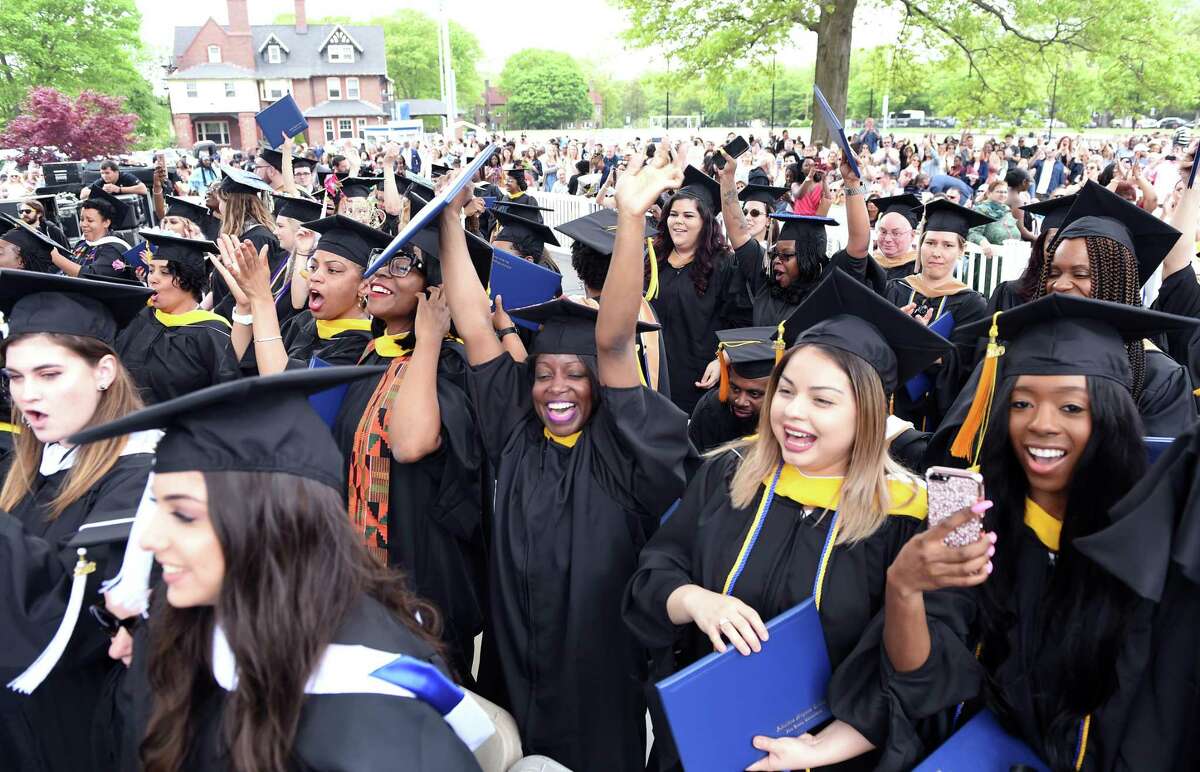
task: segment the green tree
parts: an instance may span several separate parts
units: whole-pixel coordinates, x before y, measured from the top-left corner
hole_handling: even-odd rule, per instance
[[[549,129],[588,119],[592,113],[588,84],[580,67],[569,54],[541,49],[525,49],[509,57],[500,75],[500,87],[508,96],[505,119],[507,128]]]
[[[1071,62],[1082,56],[1097,70],[1101,82],[1116,80],[1121,86],[1105,93],[1144,100],[1172,88],[1196,93],[1196,57],[1180,22],[1196,15],[1174,4],[1184,0],[1010,0],[1004,4],[988,0],[880,0],[887,9],[900,12],[903,26],[892,43],[906,68],[917,55],[957,74],[958,81],[941,80],[945,91],[925,95],[935,101],[942,98],[964,116],[998,116],[1032,100],[1049,104],[1044,89],[1057,67],[1061,78]],[[691,77],[697,72],[731,71],[740,63],[765,61],[801,29],[816,33],[814,81],[826,95],[835,113],[845,114],[851,77],[852,26],[859,0],[694,0],[685,4],[667,0],[616,0],[632,21],[626,37],[636,45],[661,48]],[[813,129],[814,140],[826,140],[827,128],[818,116]],[[879,81],[878,61],[867,63],[867,83]],[[890,76],[899,88],[898,68],[892,67]],[[1146,78],[1157,82],[1146,88]],[[917,83],[911,95],[921,93]]]
[[[52,87],[68,95],[76,95],[85,90],[126,97],[126,103],[140,118],[135,139],[139,145],[165,141],[169,130],[169,114],[137,67],[146,65],[147,54],[141,43],[140,26],[141,18],[133,0],[3,0],[0,4],[0,127],[17,115],[29,88],[37,86]]]

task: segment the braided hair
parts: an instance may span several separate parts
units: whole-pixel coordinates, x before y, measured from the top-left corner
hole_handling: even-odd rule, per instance
[[[1138,307],[1141,307],[1140,280],[1136,257],[1129,248],[1111,239],[1098,236],[1086,236],[1085,241],[1092,281],[1091,298]],[[1125,343],[1133,378],[1133,398],[1139,400],[1145,382],[1146,358],[1143,343],[1140,339]],[[1038,286],[1033,300],[1046,296],[1049,274],[1055,253],[1064,240],[1060,232],[1046,250],[1046,258],[1043,262]]]

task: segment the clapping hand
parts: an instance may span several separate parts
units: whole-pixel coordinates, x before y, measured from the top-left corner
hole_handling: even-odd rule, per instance
[[[622,211],[643,213],[656,203],[659,197],[664,191],[681,187],[683,183],[683,172],[687,157],[682,153],[659,152],[648,161],[642,154],[635,155],[631,160],[629,166],[616,185],[616,198],[618,211]],[[669,142],[664,144],[670,146]]]

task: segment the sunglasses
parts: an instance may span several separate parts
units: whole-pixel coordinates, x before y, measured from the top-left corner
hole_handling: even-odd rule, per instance
[[[754,217],[752,218],[762,217],[766,215],[765,210],[758,209],[754,208],[748,208],[744,210],[744,214],[748,217]]]
[[[17,210],[19,214],[23,215],[28,214],[32,214],[35,210],[28,208],[21,208]]]
[[[92,604],[89,608],[89,612],[105,634],[110,638],[115,637],[123,628],[132,635],[133,631],[140,621],[141,617],[137,615],[126,619],[118,619],[101,604]]]

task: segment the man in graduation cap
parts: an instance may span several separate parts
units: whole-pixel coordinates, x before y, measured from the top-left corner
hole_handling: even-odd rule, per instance
[[[65,248],[69,248],[69,242],[64,232],[57,222],[55,195],[41,195],[26,199],[18,206],[17,215],[29,225],[43,233]]]
[[[53,263],[51,259],[51,250],[60,248],[57,242],[29,225],[22,220],[0,213],[0,230],[5,230],[0,235],[0,268],[14,268],[45,273],[54,272]]]
[[[777,327],[759,327],[719,331],[717,356],[721,370],[720,388],[708,391],[697,404],[691,415],[688,431],[689,437],[698,451],[703,454],[723,444],[755,434],[770,375],[783,349],[783,342]]]
[[[718,172],[721,208],[730,242],[747,284],[753,302],[753,326],[770,326],[779,324],[793,312],[824,275],[837,266],[874,287],[883,287],[882,273],[868,258],[870,228],[864,200],[866,188],[846,163],[841,166],[845,182],[848,241],[846,248],[831,256],[827,256],[826,226],[838,224],[831,218],[780,213],[769,214],[781,223],[780,235],[766,254],[770,259],[769,270],[764,270],[762,247],[752,237],[753,229],[747,221],[740,206],[734,183],[736,165],[726,155],[727,163]]]
[[[915,230],[923,215],[923,204],[916,195],[904,194],[895,196],[878,198],[873,201],[880,213],[875,226],[876,245],[871,257],[884,271],[888,281],[906,276],[916,272],[917,251],[915,247]]]
[[[616,209],[603,209],[556,227],[559,232],[572,239],[571,250],[572,267],[584,286],[585,298],[572,298],[593,305],[599,303],[604,282],[608,272],[614,247],[618,216]],[[670,385],[667,356],[661,332],[657,331],[638,334],[647,385],[670,398]],[[658,320],[648,301],[643,297],[639,318],[641,322],[657,324]],[[644,239],[652,239],[656,232],[655,224],[647,218],[643,235]]]
[[[309,180],[311,184],[311,170],[316,162],[303,156],[292,155],[288,149],[289,163],[285,163],[284,155],[282,151],[267,147],[259,151],[255,164],[255,173],[272,187],[273,192],[306,197],[312,197],[310,192],[296,185],[294,174],[301,167],[309,170]],[[285,167],[291,171],[292,179],[288,179],[289,175],[285,171]]]

